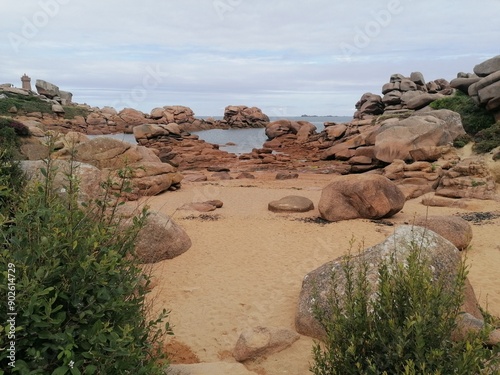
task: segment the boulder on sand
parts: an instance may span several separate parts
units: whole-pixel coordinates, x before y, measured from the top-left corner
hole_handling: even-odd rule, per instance
[[[338,176],[327,186],[323,189],[318,207],[321,217],[331,222],[358,218],[377,219],[393,216],[403,208],[405,201],[405,196],[401,190],[394,183],[384,176],[372,174],[365,175],[354,175]]]
[[[279,200],[273,201],[268,204],[268,210],[274,212],[306,212],[314,209],[314,205],[312,201],[306,197],[291,195],[292,196],[287,196]]]

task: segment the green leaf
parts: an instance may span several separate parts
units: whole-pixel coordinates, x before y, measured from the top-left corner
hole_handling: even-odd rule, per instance
[[[70,369],[68,366],[62,366],[57,368],[50,374],[53,375],[64,375],[68,373]]]

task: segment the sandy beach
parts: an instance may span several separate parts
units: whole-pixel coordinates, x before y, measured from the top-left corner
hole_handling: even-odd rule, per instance
[[[221,181],[185,182],[180,190],[144,199],[139,203],[149,205],[152,211],[159,211],[170,216],[187,231],[192,240],[193,246],[179,257],[154,264],[151,269],[154,277],[154,289],[150,296],[155,312],[164,308],[171,310],[170,319],[175,335],[167,341],[173,362],[235,362],[231,353],[242,330],[249,327],[262,326],[281,327],[293,329],[296,307],[303,277],[317,267],[352,250],[357,251],[360,246],[364,248],[380,242],[392,233],[396,224],[411,223],[416,215],[452,215],[479,212],[500,213],[500,201],[467,200],[468,209],[433,207],[426,207],[420,203],[422,197],[407,201],[403,210],[391,218],[378,222],[362,219],[323,224],[313,220],[319,216],[317,209],[306,213],[279,214],[268,211],[267,206],[269,202],[291,194],[307,197],[317,205],[323,187],[330,182],[332,176],[316,174],[301,174],[298,179],[279,181],[274,179],[275,173],[255,172],[256,179],[237,179]],[[500,218],[472,223],[474,237],[469,250],[464,252],[470,265],[469,277],[482,306],[487,308],[493,315],[500,316],[500,244],[498,232]],[[312,339],[302,336],[291,347],[274,355],[245,363],[248,369],[262,375],[307,375],[311,360]],[[184,203],[219,199],[224,203],[223,207],[207,214],[177,209]]]

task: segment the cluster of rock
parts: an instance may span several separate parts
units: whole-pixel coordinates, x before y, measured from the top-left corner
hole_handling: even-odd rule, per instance
[[[323,131],[317,134],[313,125],[303,122],[278,121],[270,123],[266,129],[269,140],[264,145],[264,150],[273,150],[283,158],[287,156],[293,159],[306,159],[319,165],[321,161],[331,161],[333,170],[341,174],[369,172],[383,175],[394,181],[401,187],[407,198],[414,198],[433,191],[446,197],[473,197],[483,199],[491,199],[495,191],[494,179],[482,161],[477,159],[462,162],[451,142],[459,136],[465,134],[459,114],[448,110],[431,110],[423,109],[404,115],[382,116],[377,119],[354,120],[350,123],[344,124],[327,123]],[[461,167],[462,164],[471,164],[475,167]]]
[[[60,90],[59,87],[43,80],[36,80],[36,89],[38,93],[38,98],[42,101],[46,102],[52,106],[52,111],[56,116],[65,114],[64,106],[71,105],[73,96],[71,92]],[[25,75],[21,78],[23,81],[23,88],[17,88],[9,83],[0,85],[0,99],[7,97],[3,93],[10,93],[18,95],[27,96],[37,95],[31,90],[30,78]],[[9,112],[14,115],[19,111],[15,106],[9,109]],[[28,85],[25,84],[25,78],[27,78]]]
[[[28,160],[21,161],[21,166],[30,182],[42,181],[46,178],[41,171],[49,168],[53,171],[52,188],[63,197],[68,195],[68,176],[72,175],[78,182],[78,202],[85,203],[102,199],[106,195],[113,199],[115,192],[121,199],[135,200],[143,196],[155,195],[168,190],[177,190],[183,177],[173,166],[161,162],[154,151],[141,146],[137,146],[109,138],[98,138],[90,139],[84,134],[72,132],[63,135],[52,135],[56,139],[52,146],[56,151],[51,154],[49,166],[47,159],[49,155],[48,147],[44,142],[32,140],[24,144],[21,150]],[[138,257],[144,263],[153,263],[173,258],[188,250],[191,246],[191,240],[184,230],[169,217],[159,213],[150,212],[141,231],[139,232],[135,246]],[[122,220],[121,225],[132,225],[133,220],[138,214],[137,210],[126,206],[120,206],[117,214]],[[131,184],[128,189],[123,189],[124,178]],[[40,160],[41,156],[46,160]],[[108,188],[106,193],[104,186]]]
[[[249,107],[241,105],[242,106],[226,106],[224,113],[224,121],[226,125],[230,128],[261,128],[265,127],[269,122],[269,117],[262,112],[259,108],[255,107]]]
[[[423,108],[435,100],[442,98],[443,96],[453,94],[454,90],[446,79],[438,79],[426,83],[422,73],[418,72],[412,72],[408,78],[400,74],[394,74],[390,77],[390,81],[382,86],[382,96],[370,93],[365,93],[355,105],[356,111],[353,118],[360,119],[364,119],[379,115],[386,113],[409,110],[417,110]]]
[[[67,162],[71,161],[81,163],[80,170],[86,174],[80,178],[83,182],[82,193],[94,197],[102,191],[101,183],[109,180],[111,189],[119,192],[122,176],[126,177],[131,185],[129,191],[121,191],[122,197],[131,200],[135,200],[142,196],[152,196],[168,190],[178,190],[183,177],[171,164],[162,163],[155,150],[110,138],[100,137],[90,139],[84,134],[73,132],[65,134],[51,134],[47,132],[26,141],[21,147],[21,151],[27,159],[35,163],[31,164],[36,168],[40,166],[41,160],[49,157],[49,147],[53,150],[51,157],[59,162]],[[50,134],[52,139],[51,145],[47,145],[45,137]]]
[[[43,80],[36,80],[36,87],[37,93],[31,90],[30,78],[25,75],[21,79],[23,83],[23,88],[16,88],[11,83],[0,84],[0,100],[7,98],[8,93],[25,96],[33,96],[52,105],[52,113],[32,112],[26,113],[15,107],[10,108],[9,112],[20,121],[38,121],[40,126],[48,130],[56,130],[64,132],[76,131],[91,135],[101,135],[119,133],[132,133],[134,126],[146,124],[176,124],[186,131],[195,131],[219,128],[223,129],[236,128],[252,128],[265,127],[269,122],[269,118],[259,108],[243,106],[226,106],[223,120],[216,120],[212,118],[204,119],[196,118],[191,108],[178,105],[153,108],[148,114],[132,108],[125,108],[119,111],[112,107],[106,106],[102,108],[94,107],[84,104],[73,103],[73,95],[69,92],[60,90],[58,86]],[[68,105],[81,110],[80,115],[72,116],[65,116]]]
[[[479,64],[474,67],[474,74],[470,73],[458,73],[456,78],[450,82],[451,87],[458,89],[471,97],[479,104],[494,114],[496,120],[500,121],[500,54]]]
[[[211,144],[199,139],[199,137],[183,130],[179,125],[172,123],[167,125],[157,124],[145,124],[134,127],[133,133],[139,145],[158,150],[159,157],[162,162],[170,164],[183,170],[199,168],[207,168],[214,165],[214,161],[217,160],[217,165],[224,165],[233,163],[237,159],[235,154],[230,153],[220,150],[218,145]]]

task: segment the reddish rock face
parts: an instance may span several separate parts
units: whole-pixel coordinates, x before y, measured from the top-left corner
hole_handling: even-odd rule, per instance
[[[238,106],[226,106],[224,113],[224,120],[230,128],[260,128],[265,127],[269,122],[269,117],[263,113],[260,109],[256,107]]]
[[[487,167],[483,159],[479,158],[469,158],[461,161],[444,173],[436,190],[436,195],[452,198],[494,199],[495,195],[495,179]]]
[[[405,201],[405,196],[401,190],[391,181],[385,177],[373,174],[371,175],[352,175],[335,177],[330,184],[323,189],[318,207],[321,217],[329,221],[336,221],[360,218],[377,219],[394,215],[403,208]]]

